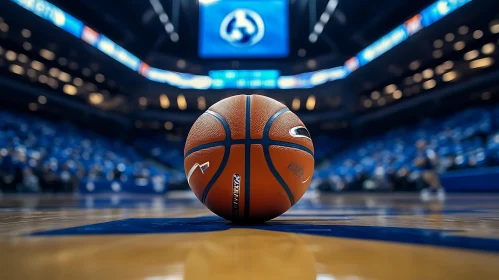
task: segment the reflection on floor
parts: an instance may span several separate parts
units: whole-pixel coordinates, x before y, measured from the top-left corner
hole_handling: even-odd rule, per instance
[[[160,197],[103,195],[97,196],[0,196],[0,268],[2,279],[164,279],[499,279],[499,195],[449,195],[447,201],[422,203],[415,194],[353,195],[327,195],[305,198],[284,215],[263,225],[233,225],[213,215],[190,195],[172,194],[169,198]]]

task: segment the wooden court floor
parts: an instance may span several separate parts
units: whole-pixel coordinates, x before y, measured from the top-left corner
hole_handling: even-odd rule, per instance
[[[159,197],[104,195],[98,196],[0,196],[0,279],[122,279],[172,280],[183,279],[317,279],[324,280],[389,279],[499,279],[499,195],[450,195],[445,202],[421,202],[415,194],[359,195],[333,195],[311,196],[303,199],[282,217],[261,225],[233,225],[214,216],[189,194],[172,194],[169,198]]]

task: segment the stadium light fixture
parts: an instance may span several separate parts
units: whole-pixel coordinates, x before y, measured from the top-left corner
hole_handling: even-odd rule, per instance
[[[63,88],[64,93],[68,94],[69,95],[76,95],[77,91],[77,88],[69,84],[65,84]],[[40,78],[42,77],[41,75]]]
[[[368,99],[363,102],[365,108],[369,108],[372,107],[372,101]]]
[[[44,96],[42,95],[38,97],[38,103],[39,103],[43,105],[47,103],[47,98]]]
[[[162,94],[160,97],[160,104],[161,108],[166,109],[168,109],[170,106],[170,101],[168,97],[166,96],[168,95]]]
[[[430,80],[429,80],[423,83],[423,88],[427,90],[434,88],[436,85],[436,81],[432,79]]]
[[[8,50],[5,54],[6,59],[9,61],[13,61],[17,59],[17,54],[14,52],[10,50]]]
[[[30,38],[31,36],[31,31],[27,29],[23,29],[21,32],[22,36],[25,38]]]
[[[479,30],[475,30],[477,31],[474,31],[473,36],[474,39],[479,39],[483,37],[483,31]]]
[[[27,63],[28,61],[29,60],[27,56],[23,54],[19,54],[18,56],[18,60],[22,63]]]
[[[490,23],[490,29],[491,33],[495,34],[499,33],[499,20],[495,20]]]
[[[485,44],[482,48],[482,53],[486,55],[488,55],[492,54],[495,50],[495,45],[492,43],[487,43],[489,44]]]
[[[462,35],[466,35],[469,31],[469,30],[468,26],[462,26],[458,29],[458,33]]]
[[[324,11],[321,15],[318,22],[315,24],[313,30],[309,36],[309,40],[311,43],[315,43],[320,35],[321,35],[323,31],[325,26],[328,22],[329,21],[331,16],[334,12],[336,9],[338,5],[338,0],[329,0],[329,1]]]
[[[420,73],[416,73],[413,77],[414,82],[418,83],[422,81],[422,75]]]
[[[201,97],[198,97],[197,102],[198,100],[198,109],[201,110],[205,110],[206,108],[206,101],[204,97],[203,96],[199,96]]]
[[[454,71],[452,71],[447,73],[442,76],[442,80],[445,82],[449,82],[455,80],[457,77],[457,73]]]
[[[38,61],[34,60],[33,62],[32,60],[31,67],[34,69],[38,71],[42,71],[44,68],[44,64]]]
[[[49,60],[54,60],[55,56],[55,55],[52,51],[45,49],[41,49],[40,52],[40,56],[41,56],[46,59]]]
[[[10,66],[10,70],[11,72],[19,75],[23,75],[25,71],[24,72],[24,68],[18,65],[13,64],[13,65]]]
[[[396,90],[393,94],[393,98],[398,100],[399,99],[402,97],[402,92],[400,90]]]
[[[148,2],[150,2],[155,12],[158,16],[159,19],[164,26],[165,30],[169,35],[171,40],[174,42],[178,42],[179,38],[179,34],[175,32],[175,29],[173,25],[170,21],[169,17],[166,13],[162,5],[159,0],[151,0]]]
[[[471,69],[484,68],[490,67],[494,62],[494,59],[489,57],[485,57],[487,58],[478,59],[470,62],[470,67]]]
[[[35,103],[29,103],[28,107],[29,109],[29,110],[33,111],[37,111],[38,109],[38,105]]]
[[[292,108],[294,111],[298,111],[300,108],[301,102],[299,98],[297,97],[295,97],[292,102]]]
[[[478,57],[479,55],[479,54],[478,50],[472,50],[464,54],[464,59],[469,61],[474,59]]]
[[[465,48],[466,44],[465,45],[464,41],[459,41],[454,44],[454,49],[457,51],[463,50]]]
[[[312,96],[309,96],[307,100],[306,105],[307,110],[314,110],[315,108],[316,103],[316,99],[314,95],[310,95]]]
[[[169,121],[165,122],[164,126],[166,130],[172,130],[173,128],[173,123]]]
[[[100,93],[91,93],[89,96],[89,100],[92,104],[97,105],[101,104],[103,102],[104,98],[104,96]]]
[[[187,109],[187,104],[185,96],[182,94],[181,94],[177,96],[177,103],[178,107],[180,110],[184,110]]]
[[[32,48],[32,47],[31,43],[27,42],[25,42],[23,43],[23,47],[26,51],[30,51]]]

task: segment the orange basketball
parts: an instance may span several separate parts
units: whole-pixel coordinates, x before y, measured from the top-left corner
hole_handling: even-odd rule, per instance
[[[283,104],[265,96],[255,95],[238,95],[221,100],[212,106],[195,121],[188,135],[184,151],[184,165],[188,183],[198,199],[214,213],[228,220],[242,222],[254,222],[270,220],[284,213],[302,197],[310,183],[314,169],[313,144],[309,133],[300,119]]]

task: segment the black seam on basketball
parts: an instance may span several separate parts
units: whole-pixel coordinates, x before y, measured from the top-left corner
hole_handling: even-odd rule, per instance
[[[244,202],[245,200],[244,211],[244,217],[249,218],[250,202],[250,170],[251,138],[251,122],[250,124],[251,97],[249,94],[246,98],[246,111],[245,116],[246,120],[245,129],[245,174],[244,172],[245,180],[245,197]]]
[[[225,145],[224,155],[221,163],[219,167],[213,176],[208,183],[203,192],[202,201],[203,205],[205,203],[208,194],[214,184],[218,179],[221,174],[225,168],[225,167],[230,156],[230,151],[231,147],[230,142],[231,136],[230,132],[230,127],[226,120],[222,116],[215,112],[207,110],[209,111],[205,112],[213,116],[219,120],[224,128],[226,134],[225,141]]]
[[[207,149],[215,147],[223,146],[227,145],[231,146],[232,145],[245,144],[247,140],[241,139],[237,139],[235,140],[231,139],[229,140],[219,141],[202,144],[188,150],[184,157],[185,158],[193,153]],[[310,149],[302,145],[291,142],[282,141],[274,140],[268,140],[267,143],[271,146],[277,146],[294,148],[308,153],[312,156],[314,156],[314,152]],[[250,139],[249,143],[252,145],[257,144],[263,144],[265,141],[262,139]],[[207,147],[199,148],[202,146],[206,146]]]

